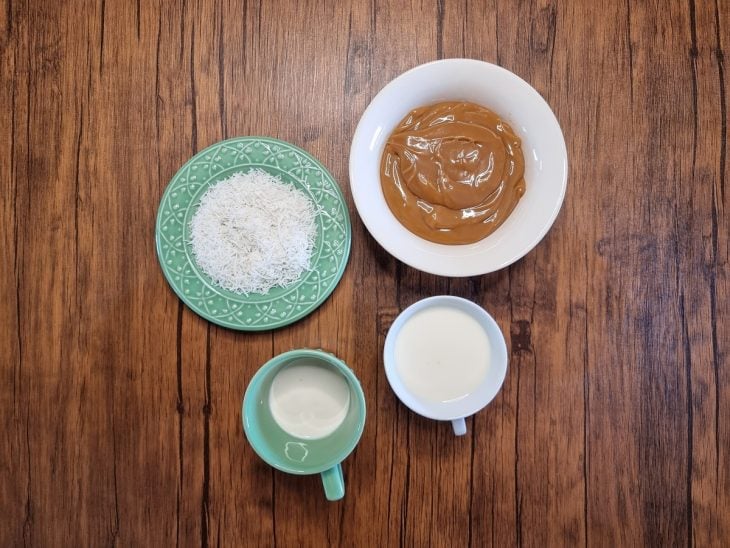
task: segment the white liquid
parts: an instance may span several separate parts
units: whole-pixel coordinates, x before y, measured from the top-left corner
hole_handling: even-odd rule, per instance
[[[395,355],[396,369],[406,388],[417,398],[433,402],[447,402],[463,398],[473,392],[485,379],[490,363],[490,343],[484,328],[471,315],[458,309],[446,306],[438,306],[419,311],[406,321],[397,336],[395,343]]]
[[[305,361],[285,367],[273,379],[269,395],[269,405],[273,418],[284,431],[293,436],[305,439],[316,439],[325,437],[335,431],[345,419],[350,405],[350,391],[346,379],[334,370]]]

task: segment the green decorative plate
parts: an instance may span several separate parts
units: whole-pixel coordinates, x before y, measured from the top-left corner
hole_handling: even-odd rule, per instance
[[[265,137],[239,137],[216,143],[195,155],[175,175],[165,190],[158,211],[156,226],[157,255],[164,274],[171,287],[190,309],[209,321],[228,328],[247,331],[269,330],[290,324],[308,315],[326,300],[342,277],[349,256],[351,244],[351,228],[348,210],[339,186],[323,165],[302,149],[282,141]],[[218,287],[197,265],[192,254],[190,222],[206,189],[238,171],[248,172],[251,168],[260,168],[305,192],[319,208],[316,240],[312,258],[312,268],[293,284],[284,288],[273,288],[266,294],[240,295]]]

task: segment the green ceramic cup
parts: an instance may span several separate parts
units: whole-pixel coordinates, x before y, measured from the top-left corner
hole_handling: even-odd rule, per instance
[[[320,350],[298,349],[278,355],[263,365],[254,376],[245,392],[242,408],[243,427],[247,438],[254,451],[268,464],[282,471],[298,475],[321,474],[327,500],[338,500],[343,498],[345,489],[341,463],[354,449],[362,435],[366,414],[364,394],[357,378],[351,369],[334,355]],[[326,368],[342,376],[349,388],[349,407],[343,421],[331,434],[319,439],[306,439],[293,436],[282,429],[274,419],[269,404],[269,395],[273,379],[285,368],[304,363]]]

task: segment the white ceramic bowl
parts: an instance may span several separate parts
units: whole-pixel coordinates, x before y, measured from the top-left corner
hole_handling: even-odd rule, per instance
[[[558,215],[566,190],[568,167],[566,146],[559,123],[549,106],[536,90],[519,77],[503,68],[483,61],[464,59],[448,59],[420,65],[400,75],[381,90],[366,109],[356,129],[351,147],[349,168],[351,189],[357,210],[371,235],[392,255],[414,268],[437,275],[459,277],[485,274],[506,267],[526,255],[545,235]],[[381,188],[379,173],[382,153],[386,140],[399,121],[413,108],[443,100],[467,100],[490,108],[506,120],[520,137],[525,157],[526,192],[504,224],[485,239],[470,245],[443,245],[424,240],[404,228],[387,207]]]

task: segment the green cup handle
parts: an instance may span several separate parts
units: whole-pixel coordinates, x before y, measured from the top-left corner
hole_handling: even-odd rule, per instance
[[[334,501],[343,499],[345,490],[344,479],[341,464],[338,463],[337,465],[321,473],[321,476],[326,497],[330,501]]]

